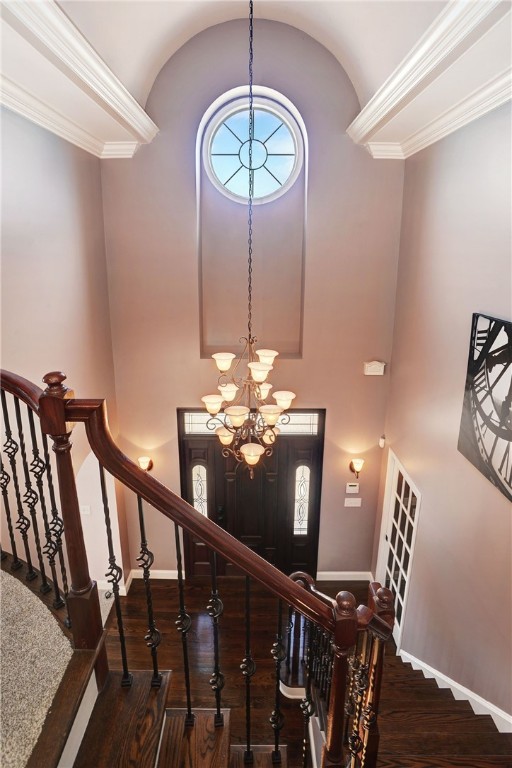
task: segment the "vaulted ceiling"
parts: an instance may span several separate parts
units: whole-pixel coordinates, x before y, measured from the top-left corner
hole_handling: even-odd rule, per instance
[[[315,38],[337,58],[353,82],[362,110],[347,130],[352,139],[378,158],[405,158],[511,98],[511,1],[505,0],[255,0],[255,17],[291,24]],[[140,145],[151,141],[159,130],[143,108],[160,67],[191,37],[212,25],[248,16],[248,2],[241,0],[55,0],[1,0],[1,100],[4,105],[99,157],[131,157]]]

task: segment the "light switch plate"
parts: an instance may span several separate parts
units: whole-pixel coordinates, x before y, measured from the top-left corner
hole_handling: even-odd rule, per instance
[[[346,484],[346,494],[355,494],[359,493],[359,483],[357,482],[349,482],[347,483]]]
[[[361,507],[361,501],[362,501],[360,497],[356,498],[345,498],[344,502],[344,506],[347,507]]]

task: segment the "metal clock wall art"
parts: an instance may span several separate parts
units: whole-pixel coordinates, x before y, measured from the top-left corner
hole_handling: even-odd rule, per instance
[[[512,322],[474,313],[473,318],[463,407],[458,444],[459,451],[481,471],[508,499],[512,500]]]

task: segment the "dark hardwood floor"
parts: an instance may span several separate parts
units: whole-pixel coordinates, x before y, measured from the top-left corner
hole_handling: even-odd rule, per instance
[[[438,688],[435,681],[426,679],[396,656],[393,644],[388,643],[381,702],[379,768],[512,768],[512,734],[499,734],[490,716],[475,716],[468,702],[455,701],[450,691]],[[220,665],[226,681],[222,696],[222,706],[231,709],[231,743],[243,745],[245,737],[245,685],[239,666],[245,654],[244,597],[244,579],[228,577],[219,579],[219,592],[224,604],[224,613],[220,621]],[[252,583],[252,651],[258,667],[252,683],[252,744],[272,744],[274,739],[269,717],[274,707],[275,685],[275,666],[270,653],[277,625],[277,601],[260,585]],[[196,577],[186,582],[185,603],[193,621],[189,639],[193,706],[210,708],[215,705],[209,682],[213,666],[213,643],[210,618],[205,610],[210,591],[208,578]],[[177,583],[169,581],[152,581],[152,592],[156,623],[162,635],[159,656],[160,668],[174,670],[167,703],[171,707],[182,707],[184,703],[184,686],[181,639],[175,625],[178,608]],[[150,668],[150,655],[142,640],[148,626],[143,582],[133,581],[128,597],[122,599],[129,664],[134,669]],[[297,768],[301,765],[303,721],[297,702],[281,697],[281,706],[285,719],[281,742],[288,745],[288,765]],[[366,602],[367,582],[321,582],[322,592],[334,596],[341,589],[351,590],[359,604]],[[108,620],[107,648],[111,665],[119,668],[120,656],[113,611]]]
[[[499,734],[490,716],[475,715],[467,701],[455,701],[449,689],[439,689],[433,680],[425,678],[396,656],[393,644],[389,643],[386,652],[379,721],[381,734],[378,768],[512,768],[512,734]],[[221,707],[230,709],[231,744],[243,744],[245,740],[245,685],[239,666],[245,654],[244,601],[244,579],[228,577],[219,579],[219,592],[224,604],[224,613],[220,621],[220,667],[226,678]],[[275,667],[270,652],[274,640],[277,620],[277,601],[260,585],[252,583],[252,652],[258,666],[252,687],[253,717],[252,744],[273,744],[273,733],[269,720],[275,699]],[[189,636],[193,706],[210,709],[215,706],[209,681],[213,668],[213,642],[210,618],[205,610],[210,592],[209,579],[196,577],[186,582],[185,593],[186,606],[192,618],[192,627]],[[185,704],[181,637],[175,626],[178,610],[177,582],[154,580],[152,584],[154,615],[162,637],[159,653],[160,669],[173,671],[166,706],[181,708]],[[143,581],[135,579],[127,597],[121,599],[127,642],[128,662],[132,670],[151,670],[151,657],[143,639],[147,629],[147,612]],[[281,706],[285,719],[281,742],[288,745],[288,767],[300,768],[303,733],[303,720],[297,702],[281,697]],[[352,591],[358,603],[366,602],[367,582],[321,582],[322,592],[333,596],[341,589]],[[111,611],[107,624],[107,650],[112,669],[121,669],[115,612]],[[24,568],[12,574],[39,595],[39,580],[26,582]],[[65,610],[53,611],[62,624],[65,617]],[[40,595],[51,610],[52,595]],[[2,561],[2,568],[10,572],[11,558]]]

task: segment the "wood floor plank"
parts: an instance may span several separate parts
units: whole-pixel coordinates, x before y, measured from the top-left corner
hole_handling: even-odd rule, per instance
[[[155,764],[160,736],[160,726],[163,721],[170,673],[166,672],[162,673],[162,684],[160,688],[151,688],[151,671],[134,671],[132,686],[123,688],[121,684],[121,672],[112,672],[97,700],[73,768],[153,768]]]
[[[283,768],[287,768],[288,763],[287,754],[287,746],[283,744],[280,748],[281,760],[280,764],[272,761],[273,747],[269,745],[252,745],[253,761],[250,768],[275,768],[280,765]],[[247,768],[247,764],[244,763],[245,747],[242,745],[231,745],[231,756],[229,768]]]
[[[475,718],[467,701],[455,701],[450,689],[439,689],[435,680],[426,678],[396,655],[393,643],[389,642],[386,649],[380,709],[381,756],[378,768],[512,768],[512,750],[507,735],[488,730],[489,718]],[[242,746],[245,738],[245,691],[239,666],[245,654],[243,610],[243,580],[225,577],[219,580],[219,591],[224,604],[224,615],[219,619],[220,642],[220,665],[226,681],[222,696],[222,706],[231,708],[231,742]],[[272,744],[274,736],[268,719],[275,704],[274,664],[270,652],[275,635],[276,600],[267,594],[261,585],[254,584],[252,596],[252,648],[258,670],[252,679],[252,741],[258,744]],[[192,620],[189,642],[193,707],[213,707],[213,696],[209,682],[213,667],[213,642],[210,619],[206,611],[210,590],[209,579],[188,579],[185,586],[185,603]],[[162,635],[159,658],[162,667],[175,670],[169,696],[169,706],[183,707],[184,688],[182,671],[181,638],[174,625],[179,607],[176,581],[153,581],[153,601],[156,623]],[[149,668],[150,656],[141,639],[146,632],[147,620],[143,583],[134,581],[128,597],[121,599],[125,621],[129,662],[134,667]],[[302,765],[302,745],[304,722],[297,702],[282,698],[280,706],[286,718],[281,740],[288,745],[288,764],[294,768]],[[366,602],[367,582],[353,582],[342,584],[322,582],[322,592],[333,596],[342,589],[353,592],[358,604]],[[112,616],[109,622],[108,654],[112,664],[120,666],[119,648],[115,635],[115,620]],[[422,732],[416,724],[423,719],[428,724]],[[404,724],[396,712],[408,712]]]
[[[222,709],[224,725],[216,727],[214,718],[217,710],[211,709],[203,709],[195,710],[195,720],[193,725],[189,726],[185,725],[186,709],[170,709],[166,711],[164,732],[160,749],[158,768],[228,768],[230,732],[230,714],[228,709]]]

